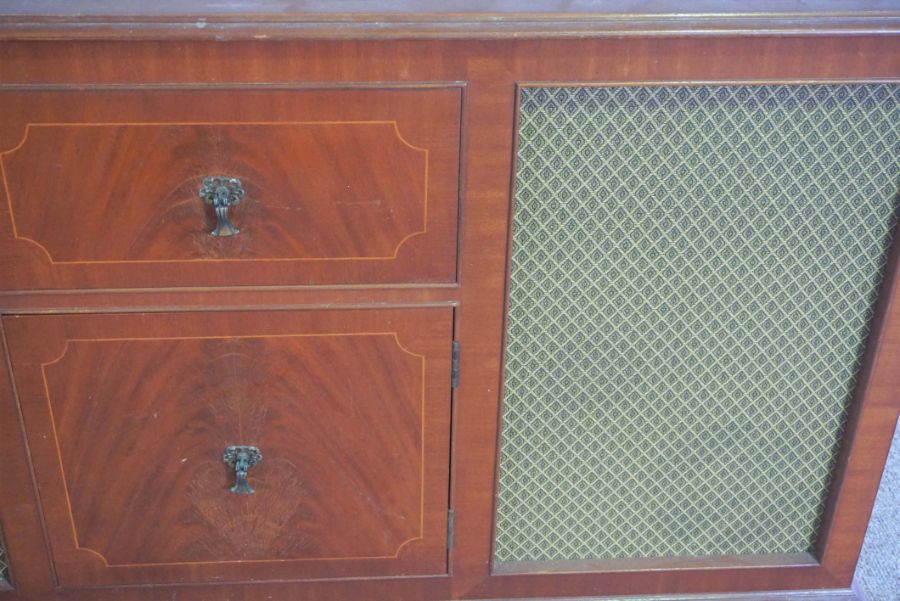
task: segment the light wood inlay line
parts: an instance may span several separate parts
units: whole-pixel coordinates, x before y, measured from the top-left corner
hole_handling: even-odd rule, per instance
[[[88,552],[99,558],[106,567],[142,567],[176,565],[191,565],[233,563],[306,562],[336,560],[397,559],[405,546],[414,541],[425,539],[425,450],[426,434],[425,430],[426,392],[426,355],[414,353],[400,343],[398,332],[356,332],[352,333],[285,334],[267,335],[201,336],[133,338],[135,337],[89,339],[79,338],[67,339],[60,355],[50,361],[41,363],[41,374],[58,462],[75,549]],[[46,369],[62,360],[73,343],[91,343],[114,342],[249,339],[346,337],[367,337],[370,336],[390,336],[401,352],[419,359],[421,364],[420,430],[421,434],[420,451],[420,531],[418,536],[409,538],[400,543],[393,555],[301,558],[281,559],[194,561],[190,562],[123,563],[118,564],[110,563],[104,555],[94,549],[80,545],[71,502],[68,484],[64,469],[56,421],[53,410]]]
[[[14,239],[34,244],[44,253],[51,265],[150,264],[185,263],[247,263],[322,261],[396,260],[401,247],[413,237],[427,233],[428,229],[428,196],[430,161],[430,150],[414,145],[405,139],[401,132],[397,120],[349,120],[347,121],[295,121],[273,122],[260,121],[184,122],[165,122],[151,123],[129,122],[91,123],[26,123],[22,139],[16,146],[8,150],[0,152],[0,176],[2,180]],[[117,126],[138,127],[193,126],[297,126],[299,125],[391,125],[400,143],[412,150],[424,154],[424,174],[423,221],[421,229],[407,234],[396,245],[391,255],[375,256],[321,257],[280,257],[249,259],[232,258],[166,259],[104,260],[55,260],[47,248],[37,240],[19,234],[16,223],[12,197],[9,188],[5,166],[5,158],[12,155],[26,145],[32,127],[113,127]]]

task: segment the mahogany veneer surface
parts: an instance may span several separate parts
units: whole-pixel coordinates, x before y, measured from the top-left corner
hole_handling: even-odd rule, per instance
[[[80,600],[361,599],[431,600],[667,593],[847,589],[900,405],[897,261],[888,266],[818,549],[808,557],[664,559],[652,564],[534,566],[522,573],[503,573],[491,565],[507,265],[519,86],[722,82],[897,81],[900,77],[900,7],[894,1],[842,2],[555,2],[534,0],[522,5],[460,1],[433,10],[411,2],[243,3],[116,4],[16,3],[0,8],[0,153],[10,188],[0,206],[0,304],[6,369],[0,371],[0,449],[3,453],[0,516],[13,565],[14,599]],[[218,447],[249,435],[210,409],[245,405],[251,394],[271,409],[255,419],[269,453],[252,477],[261,492],[282,458],[317,472],[313,507],[335,536],[296,515],[286,520],[307,546],[270,536],[256,548],[234,546],[223,528],[217,542],[197,545],[185,534],[203,529],[189,492],[191,481],[229,485]],[[194,190],[208,170],[240,170],[248,194],[232,213],[242,233],[228,242],[203,239],[213,220]],[[410,531],[416,427],[425,431],[425,536],[404,546],[396,559],[361,559],[360,554],[394,552]],[[325,467],[330,460],[378,470],[378,494],[364,500]],[[103,521],[94,515],[112,501],[94,495],[103,485],[119,499],[132,495],[158,520],[160,535],[122,507]],[[308,121],[397,121],[397,127],[311,126]],[[450,342],[460,341],[459,388],[450,390]],[[93,425],[80,434],[69,426],[54,440],[51,418]],[[359,436],[340,448],[324,434],[340,427]],[[383,336],[346,340],[342,335],[394,331],[405,353]],[[341,399],[328,414],[297,399]],[[425,382],[424,419],[411,398],[416,382]],[[174,162],[142,152],[149,145],[188,158]],[[150,486],[152,477],[183,494],[172,500]],[[359,203],[323,205],[312,189]],[[427,223],[415,204],[423,187],[429,192]],[[341,333],[342,337],[314,342],[290,335]],[[300,214],[288,205],[330,230],[305,231]],[[71,509],[65,500],[70,473],[78,474]],[[415,354],[425,356],[426,374],[414,375]],[[113,431],[97,418],[99,408],[122,429]],[[376,258],[410,234],[393,258]],[[455,516],[452,545],[446,536],[449,507]],[[334,375],[312,378],[307,370],[328,368]],[[357,559],[320,559],[327,550]],[[381,204],[372,202],[371,190],[385,191]],[[372,383],[366,396],[351,380]],[[264,510],[244,519],[273,520]],[[158,466],[131,447],[161,458]],[[35,137],[21,146],[29,122]],[[70,126],[92,122],[91,134]],[[153,542],[142,549],[136,531]]]
[[[8,317],[5,324],[57,571],[62,585],[148,583],[445,572],[446,502],[449,424],[449,308],[401,311],[265,313],[162,314]],[[230,493],[235,471],[223,463],[222,454],[228,445],[257,445],[264,457],[250,472],[251,495]]]
[[[458,159],[461,92],[459,87],[418,88],[181,90],[147,89],[0,93],[3,120],[0,164],[6,208],[2,238],[3,254],[15,260],[15,268],[1,286],[16,288],[65,288],[397,282],[451,282],[455,280]],[[197,194],[206,176],[236,177],[246,194],[228,213],[241,232],[228,238],[208,235],[215,225],[214,211]]]

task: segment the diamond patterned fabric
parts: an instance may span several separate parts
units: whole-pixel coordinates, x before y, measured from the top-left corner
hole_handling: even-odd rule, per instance
[[[495,556],[499,562],[522,561],[796,553],[810,551],[814,541],[898,211],[900,172],[900,86],[890,84],[524,88],[521,98]]]
[[[0,589],[2,589],[2,585],[9,580],[9,573],[8,575],[9,567],[7,561],[4,542],[3,543],[2,532],[0,532]]]

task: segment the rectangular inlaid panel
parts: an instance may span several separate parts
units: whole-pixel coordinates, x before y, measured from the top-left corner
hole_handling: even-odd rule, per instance
[[[56,572],[63,586],[446,574],[451,308],[426,309],[272,312],[4,317],[4,323]],[[249,489],[231,490],[238,480],[237,467],[223,461],[231,446],[256,447],[262,459],[246,471]]]
[[[1,288],[85,288],[455,282],[461,88],[428,87],[319,89],[287,88],[187,88],[175,89],[7,90],[0,93],[0,251],[5,267],[0,273]],[[217,202],[225,213],[217,217]]]
[[[521,94],[495,559],[499,562],[805,553],[814,545],[897,214],[900,177],[900,85],[874,83],[857,85],[741,85],[525,88]]]

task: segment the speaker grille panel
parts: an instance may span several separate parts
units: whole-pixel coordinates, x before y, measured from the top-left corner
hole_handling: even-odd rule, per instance
[[[9,567],[2,530],[0,530],[0,591],[9,588]]]
[[[896,217],[900,161],[900,85],[663,86],[522,89],[521,98],[495,556],[500,562],[523,561],[794,553],[809,551],[814,542]]]

